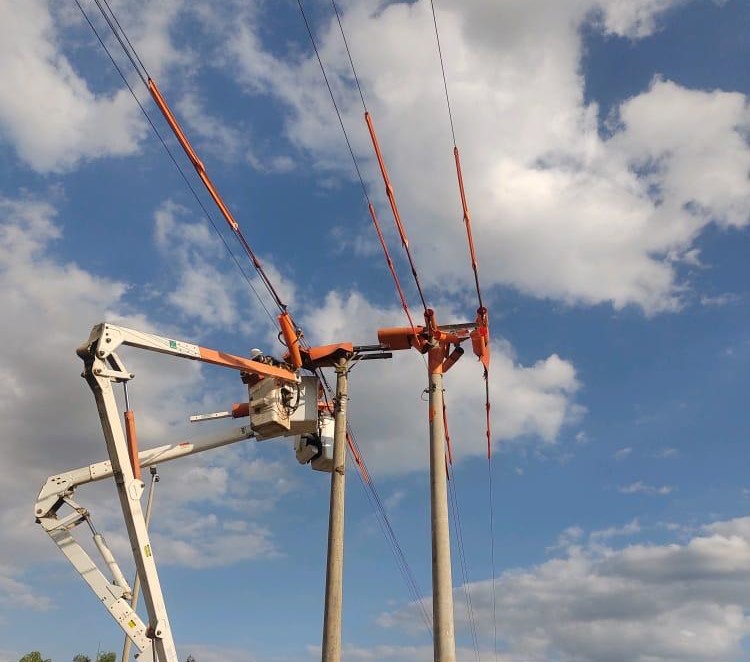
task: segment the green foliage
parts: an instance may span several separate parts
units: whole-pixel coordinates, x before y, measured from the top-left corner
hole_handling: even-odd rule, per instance
[[[96,662],[116,662],[116,654],[113,652],[102,652],[96,657]]]
[[[91,662],[91,660],[89,656],[82,654],[78,654],[73,657],[73,661],[71,662]]]
[[[18,662],[51,662],[51,659],[44,659],[39,651],[32,651],[21,658]]]

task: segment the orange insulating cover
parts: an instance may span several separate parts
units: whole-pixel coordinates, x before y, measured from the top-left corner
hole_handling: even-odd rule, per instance
[[[378,339],[381,344],[386,346],[389,350],[402,350],[409,349],[413,347],[419,348],[422,344],[419,338],[414,333],[415,329],[408,327],[392,327],[386,328],[378,329]],[[417,326],[416,329],[417,334],[421,334],[425,328]]]
[[[288,312],[283,312],[278,319],[285,344],[288,348],[290,361],[295,368],[300,368],[303,364],[300,352],[299,342],[299,338],[295,329],[292,323],[291,318]]]
[[[127,409],[124,413],[126,438],[131,466],[135,479],[141,480],[141,469],[138,454],[139,454],[134,415],[133,411]]]
[[[352,343],[339,343],[329,345],[312,347],[308,349],[300,350],[300,355],[304,354],[303,362],[306,367],[330,367],[335,365],[339,359],[350,357],[354,352]]]
[[[246,417],[250,415],[250,410],[249,403],[234,403],[231,408],[231,414],[233,418],[239,418]]]
[[[471,332],[471,341],[474,354],[478,357],[486,369],[489,370],[490,358],[490,353],[488,341],[489,332],[487,327],[478,327]]]
[[[444,362],[442,368],[442,372],[445,373],[463,356],[464,352],[463,348],[459,346],[455,347],[455,348]]]

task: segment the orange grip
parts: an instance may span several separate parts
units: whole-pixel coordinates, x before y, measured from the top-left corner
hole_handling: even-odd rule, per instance
[[[128,410],[124,412],[126,439],[130,461],[134,477],[139,480],[141,479],[141,469],[138,454],[139,456],[137,436],[133,411]]]
[[[249,403],[245,402],[246,403],[234,403],[231,408],[231,414],[233,418],[239,418],[246,417],[250,415],[250,410]]]
[[[302,360],[299,345],[299,337],[295,329],[290,316],[288,312],[283,312],[278,318],[284,341],[289,351],[289,357],[292,364],[296,368],[302,367]]]

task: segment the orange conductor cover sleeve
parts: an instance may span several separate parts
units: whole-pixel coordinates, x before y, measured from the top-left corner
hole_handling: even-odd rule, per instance
[[[382,175],[385,185],[386,192],[400,236],[403,246],[408,249],[409,242],[403,227],[399,211],[397,206],[393,189],[384,160],[382,155],[374,126],[370,114],[366,112],[365,118]]]
[[[135,479],[141,480],[141,469],[138,456],[139,454],[137,437],[133,410],[128,410],[124,412],[126,438],[129,456],[132,469]]]
[[[237,232],[239,226],[205,171],[205,166],[199,158],[177,120],[160,91],[154,79],[149,79],[148,88],[152,97],[190,160],[193,164],[198,174],[221,213],[233,231]]]
[[[485,405],[486,413],[486,426],[487,448],[487,455],[488,461],[491,457],[491,406],[489,394],[489,386],[488,375],[485,375],[485,379],[486,401]]]
[[[378,235],[378,237],[384,252],[387,264],[394,280],[401,303],[413,332],[416,337],[417,334],[416,329],[402,288],[386,243],[373,204],[369,202],[368,208]]]
[[[249,403],[245,402],[246,403],[233,403],[231,409],[231,414],[233,418],[239,418],[246,417],[250,415],[250,410]]]
[[[302,360],[299,345],[299,337],[292,323],[290,316],[288,312],[283,312],[278,318],[284,341],[289,351],[291,363],[297,368],[302,367]]]
[[[471,226],[471,222],[464,186],[459,151],[457,147],[454,147],[454,155],[457,173],[460,194],[463,212],[463,217],[466,227],[468,239],[471,260],[473,269],[477,271],[477,262]]]

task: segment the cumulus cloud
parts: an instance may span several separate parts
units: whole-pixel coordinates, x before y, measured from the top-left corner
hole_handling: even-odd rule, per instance
[[[656,30],[659,15],[680,3],[676,0],[576,0],[538,3],[473,1],[439,8],[438,15],[449,80],[484,282],[514,286],[524,293],[579,304],[612,303],[617,309],[634,303],[650,313],[682,306],[685,284],[677,279],[676,264],[695,262],[694,240],[710,222],[726,228],[745,227],[750,215],[750,150],[745,139],[750,118],[746,97],[737,93],[691,90],[657,77],[649,88],[622,103],[610,118],[602,117],[597,104],[584,101],[582,26],[590,22],[607,32],[638,39]],[[468,270],[453,248],[463,242],[443,97],[428,1],[412,3],[348,3],[343,19],[370,111],[374,117],[416,257],[430,284],[445,289],[468,284]],[[293,143],[309,153],[322,170],[349,173],[349,162],[313,56],[301,55],[283,59],[264,46],[252,21],[230,26],[228,62],[250,93],[269,93],[287,107],[286,134]],[[318,32],[319,47],[356,151],[363,158],[365,175],[378,193],[382,189],[361,118],[361,107],[335,20],[325,19]]]
[[[262,339],[276,344],[275,320],[269,318],[262,306],[272,313],[277,309],[260,278],[245,258],[241,248],[230,238],[228,242],[249,280],[250,285],[235,267],[224,246],[204,219],[193,221],[190,211],[168,199],[154,213],[154,235],[156,246],[165,258],[165,262],[175,284],[163,296],[181,314],[184,321],[197,324],[204,329],[236,328],[251,332],[257,343]],[[291,306],[295,303],[296,286],[276,268],[271,260],[261,259],[265,271],[284,302]]]
[[[0,57],[3,62],[3,75],[0,79],[0,136],[14,147],[20,159],[39,172],[62,171],[71,169],[81,161],[106,156],[123,156],[135,153],[147,130],[127,89],[108,94],[94,93],[60,49],[60,39],[48,4],[35,0],[31,2],[13,0],[0,6]]]
[[[602,536],[583,546],[576,538],[558,557],[536,566],[506,571],[497,580],[498,631],[512,659],[554,660],[596,662],[606,659],[615,662],[708,662],[720,659],[734,659],[750,629],[742,606],[750,584],[750,546],[748,517],[707,525],[704,535],[694,537],[685,544],[653,545],[632,545],[619,549],[601,545]],[[469,588],[482,637],[492,636],[492,581],[470,583]],[[410,607],[382,616],[384,626],[418,626],[417,610]],[[459,609],[455,614],[462,627],[469,627]],[[456,588],[456,602],[462,598]],[[630,525],[611,529],[634,528]]]

